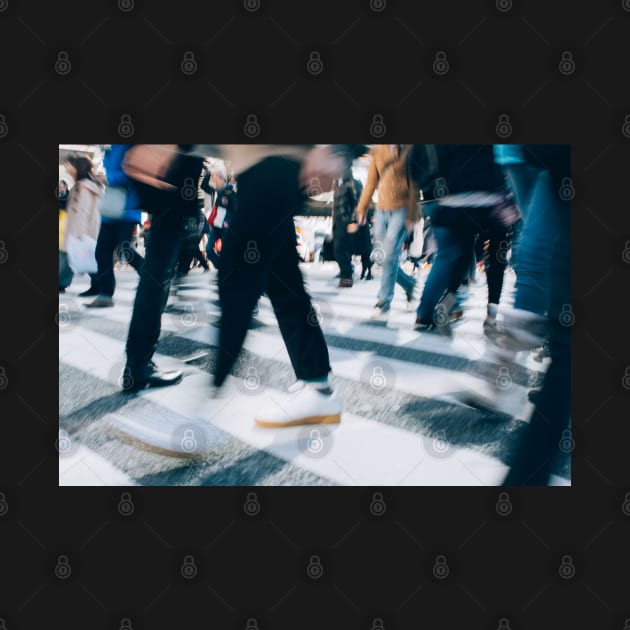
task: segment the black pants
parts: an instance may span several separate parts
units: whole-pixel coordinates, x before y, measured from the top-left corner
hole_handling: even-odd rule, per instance
[[[140,279],[135,297],[132,316],[126,345],[127,361],[131,366],[144,366],[152,357],[156,349],[161,329],[161,317],[169,295],[169,288],[181,251],[185,236],[183,220],[180,212],[175,207],[152,217],[151,236],[146,242],[145,261],[140,271]]]
[[[306,292],[299,266],[293,217],[303,205],[304,199],[299,190],[298,179],[300,164],[294,160],[278,157],[269,157],[239,175],[238,208],[224,237],[218,276],[222,314],[219,338],[219,350],[214,384],[220,386],[230,371],[242,347],[254,307],[264,290],[270,299],[294,370],[298,379],[312,379],[326,376],[330,370],[328,350],[310,297]]]
[[[136,271],[140,271],[145,259],[138,253],[132,243],[133,231],[136,224],[132,222],[118,222],[106,223],[102,222],[100,227],[96,247],[95,256],[97,261],[98,269],[96,274],[91,275],[91,285],[100,295],[113,296],[115,288],[115,280],[113,258],[114,253],[118,248],[121,258],[127,261]]]
[[[335,225],[333,241],[334,245],[335,258],[339,266],[341,279],[352,279],[353,275],[352,255],[353,241],[353,234],[348,234],[345,224],[341,223],[339,225]]]
[[[179,259],[177,269],[178,273],[184,275],[188,273],[193,259],[197,260],[204,269],[209,269],[208,263],[202,251],[200,250],[198,245],[195,246],[183,248]]]
[[[488,304],[499,304],[503,287],[505,270],[507,266],[507,251],[510,245],[511,239],[509,234],[499,229],[489,230],[487,234],[489,241],[489,247],[484,262],[484,266],[488,290]]]

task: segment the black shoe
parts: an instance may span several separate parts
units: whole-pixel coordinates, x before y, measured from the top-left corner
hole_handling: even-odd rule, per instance
[[[535,405],[539,404],[541,394],[542,392],[542,387],[535,387],[537,388],[532,388],[528,390],[528,400]]]
[[[86,297],[97,296],[99,295],[99,291],[97,289],[90,287],[91,288],[87,290],[78,294],[79,297]]]
[[[135,392],[150,387],[163,387],[177,384],[182,380],[183,374],[181,370],[163,371],[158,370],[156,365],[151,361],[142,368],[132,367],[128,364],[125,367],[120,378],[120,383],[122,390],[128,392]]]

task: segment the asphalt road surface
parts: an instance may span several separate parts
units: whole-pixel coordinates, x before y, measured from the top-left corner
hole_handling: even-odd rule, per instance
[[[469,291],[464,318],[454,326],[453,338],[412,331],[415,313],[407,311],[403,292],[398,286],[388,321],[369,322],[380,278],[357,282],[352,289],[337,289],[335,262],[305,264],[301,266],[329,347],[335,386],[344,399],[344,411],[340,425],[267,429],[255,426],[252,415],[265,404],[291,404],[285,393],[295,378],[268,299],[262,296],[258,315],[254,317],[241,355],[219,399],[209,399],[220,311],[216,288],[216,272],[191,271],[172,296],[163,317],[162,333],[155,360],[162,367],[176,366],[184,370],[184,380],[174,387],[150,389],[131,396],[120,391],[119,379],[124,362],[124,346],[138,277],[133,269],[118,269],[114,308],[87,310],[78,294],[88,287],[88,276],[76,277],[70,288],[59,297],[59,485],[356,485],[379,486],[410,485],[500,485],[532,409],[527,400],[527,387],[539,384],[547,363],[534,361],[533,354],[519,354],[520,369],[511,374],[509,414],[490,414],[459,404],[451,393],[479,383],[478,365],[485,348],[482,328],[486,299],[485,277],[481,272]],[[570,457],[568,453],[557,458],[554,485],[570,485]],[[515,277],[508,269],[503,298],[509,302]],[[427,272],[418,272],[418,288],[423,285]]]

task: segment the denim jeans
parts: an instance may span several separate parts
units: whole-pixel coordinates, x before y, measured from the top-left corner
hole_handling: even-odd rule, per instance
[[[551,321],[549,332],[551,362],[529,424],[515,452],[510,472],[503,483],[504,486],[529,485],[544,485],[548,482],[563,431],[570,426],[571,404],[571,332],[572,314],[570,310],[571,296],[571,252],[570,248],[571,214],[570,200],[562,200],[554,182],[570,173],[570,164],[564,165],[555,172],[529,164],[504,166],[523,216],[523,228],[518,247],[516,272],[515,307],[548,316]]]
[[[417,310],[417,318],[424,323],[432,323],[435,307],[447,291],[457,291],[471,262],[473,252],[475,233],[469,230],[442,226],[432,226],[437,244],[437,252],[430,272],[425,283],[420,303]]]
[[[542,315],[548,314],[553,317],[570,303],[570,202],[562,200],[552,184],[552,178],[549,171],[527,164],[515,164],[503,167],[512,188],[523,219],[522,229],[513,241],[513,248],[516,252],[516,262],[515,307]],[[558,288],[552,290],[552,284]]]
[[[415,279],[404,272],[400,266],[400,258],[406,234],[405,223],[408,211],[404,208],[400,208],[392,211],[376,210],[374,217],[374,252],[377,263],[381,258],[383,268],[380,288],[377,297],[378,301],[389,307],[394,295],[395,286],[397,282],[408,294],[415,285]],[[380,248],[380,255],[376,254]]]

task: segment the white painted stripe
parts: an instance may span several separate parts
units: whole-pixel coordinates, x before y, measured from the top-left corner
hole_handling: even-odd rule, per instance
[[[136,485],[133,479],[114,466],[104,458],[90,449],[79,444],[74,452],[59,456],[59,486],[131,486]]]
[[[193,419],[205,418],[217,427],[252,445],[314,473],[342,484],[371,485],[497,485],[507,469],[498,461],[469,449],[451,449],[449,457],[442,458],[431,455],[433,441],[409,432],[344,412],[341,425],[320,428],[325,440],[332,439],[331,451],[322,458],[311,457],[299,446],[297,437],[306,429],[296,427],[270,430],[257,427],[253,421],[253,415],[263,405],[263,397],[239,394],[232,377],[225,390],[225,399],[217,402],[207,401],[209,378],[208,374],[187,366],[188,375],[179,385],[169,388],[147,390],[140,395],[183,416]],[[64,362],[101,379],[109,380],[111,367],[97,352],[89,353],[82,351],[86,343],[101,350],[108,348],[108,354],[113,358],[121,356],[125,344],[91,331],[73,332],[64,338]],[[168,358],[156,356],[156,361],[167,367],[181,363]],[[270,395],[275,399],[282,394],[268,390],[264,402],[271,403]],[[327,439],[324,432],[329,430],[332,437]]]

